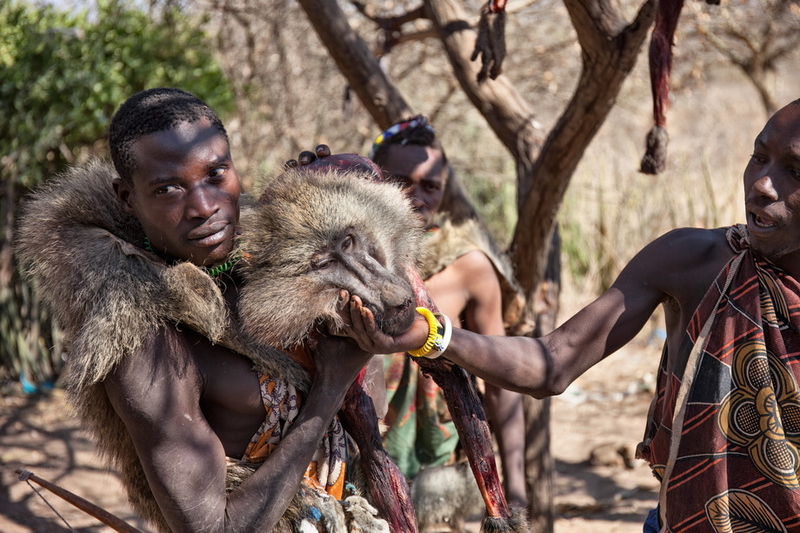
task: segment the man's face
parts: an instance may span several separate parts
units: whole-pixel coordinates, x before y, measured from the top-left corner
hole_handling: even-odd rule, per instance
[[[202,266],[209,266],[222,262],[232,249],[239,217],[240,183],[230,155],[229,145],[223,134],[205,119],[189,123],[181,123],[173,129],[146,135],[135,141],[132,148],[137,168],[133,175],[133,189],[119,179],[115,183],[118,197],[126,211],[139,220],[155,251]]]
[[[744,172],[745,202],[747,221],[752,247],[767,258],[791,272],[798,272],[800,255],[800,106],[788,105],[773,115],[756,139],[753,154]]]
[[[441,205],[448,176],[448,170],[441,151],[433,148],[413,145],[391,145],[387,152],[387,156],[382,169],[385,178],[400,184],[411,200],[415,211],[422,220],[426,229],[433,225],[433,217]]]

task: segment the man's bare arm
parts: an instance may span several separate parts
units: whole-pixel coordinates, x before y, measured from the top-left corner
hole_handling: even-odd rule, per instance
[[[466,370],[497,386],[541,398],[561,393],[575,378],[633,337],[645,323],[663,297],[655,291],[648,291],[651,297],[633,296],[628,297],[617,287],[611,289],[551,334],[541,338],[490,336],[481,335],[462,329],[454,329],[450,344],[444,356],[461,366]],[[351,310],[352,327],[347,333],[365,347],[378,351],[387,350],[407,351],[417,348],[424,343],[427,333],[426,323],[417,320],[410,331],[396,338],[387,337],[377,330],[374,319],[369,310],[362,307],[360,298],[353,296]]]
[[[331,342],[326,345],[326,357],[320,359],[316,379],[291,429],[265,463],[228,497],[225,492],[226,457],[222,443],[204,418],[200,405],[202,381],[192,358],[178,332],[162,330],[155,338],[125,360],[105,383],[112,404],[125,423],[132,437],[152,491],[173,531],[269,531],[276,524],[295,494],[316,448],[342,401],[348,387],[369,356],[353,349],[352,343]]]
[[[462,330],[455,330],[450,345],[444,356],[476,375],[498,386],[532,395],[539,398],[561,393],[576,378],[592,366],[627,343],[640,331],[659,304],[671,297],[680,304],[682,317],[673,325],[677,332],[681,330],[717,273],[731,254],[725,251],[724,231],[688,229],[672,232],[654,241],[635,256],[623,270],[612,288],[551,333],[541,338],[485,336]],[[357,296],[352,296],[350,318],[352,327],[348,333],[367,349],[404,351],[417,348],[425,340],[425,324],[418,322],[404,335],[391,339],[377,331],[369,310],[363,309]]]

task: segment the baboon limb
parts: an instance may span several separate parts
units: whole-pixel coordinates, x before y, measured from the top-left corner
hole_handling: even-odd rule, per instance
[[[363,387],[365,369],[359,375],[347,394],[340,413],[340,418],[346,431],[352,436],[359,448],[362,468],[367,478],[367,484],[373,504],[381,511],[381,516],[388,520],[391,531],[414,533],[418,531],[416,519],[408,485],[405,477],[383,447],[375,410],[372,400]]]
[[[421,357],[413,359],[436,383],[442,390],[449,410],[451,414],[486,507],[487,515],[482,524],[483,533],[498,532],[525,533],[529,531],[527,520],[519,514],[512,512],[508,505],[500,481],[489,428],[481,402],[466,372],[460,367],[441,358],[431,359]],[[424,288],[424,283],[416,270],[408,273],[419,304],[435,311],[436,307]]]
[[[669,105],[669,81],[671,72],[673,39],[683,4],[683,0],[663,0],[658,3],[655,23],[649,48],[649,65],[655,125],[647,136],[647,144],[646,153],[642,159],[640,168],[643,173],[652,174],[657,174],[663,171],[666,165],[666,151],[669,138],[666,129],[666,116]]]
[[[477,76],[477,81],[480,85],[487,78],[496,79],[502,71],[502,64],[506,54],[505,39],[505,8],[506,0],[490,0],[482,10],[474,49],[469,60],[475,61],[480,55],[482,66]]]

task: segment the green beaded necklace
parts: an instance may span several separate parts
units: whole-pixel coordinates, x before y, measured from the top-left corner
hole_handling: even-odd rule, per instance
[[[224,263],[213,267],[206,267],[200,266],[199,268],[211,277],[215,277],[221,274],[232,270],[237,263],[241,260],[241,253],[237,253],[230,259]],[[151,253],[156,253],[152,247],[151,243],[148,237],[144,237],[144,249]]]

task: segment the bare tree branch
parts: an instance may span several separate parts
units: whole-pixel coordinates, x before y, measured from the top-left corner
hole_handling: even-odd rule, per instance
[[[399,30],[401,26],[408,22],[424,18],[426,18],[424,8],[420,6],[412,10],[397,16],[389,17],[383,17],[376,14],[374,9],[357,0],[351,0],[351,2],[362,15],[376,23],[379,27],[385,30],[394,31]]]
[[[374,56],[369,50],[366,44],[350,25],[345,15],[335,1],[315,0],[298,0],[302,6],[323,43],[327,47],[341,72],[345,76],[360,99],[381,128],[387,129],[391,124],[413,114],[405,100],[393,84],[389,82]]]
[[[470,61],[468,55],[474,44],[475,32],[466,22],[467,17],[457,0],[425,0],[433,21],[439,31],[455,73],[464,91],[517,161],[519,219],[512,244],[511,253],[518,278],[525,292],[530,295],[543,278],[546,254],[555,226],[556,216],[570,177],[584,151],[612,108],[622,83],[632,68],[655,15],[656,0],[648,0],[640,9],[634,21],[628,24],[619,12],[606,0],[565,0],[582,49],[583,70],[572,100],[540,151],[542,133],[536,128],[532,109],[504,77],[479,85],[476,80],[477,65]]]

